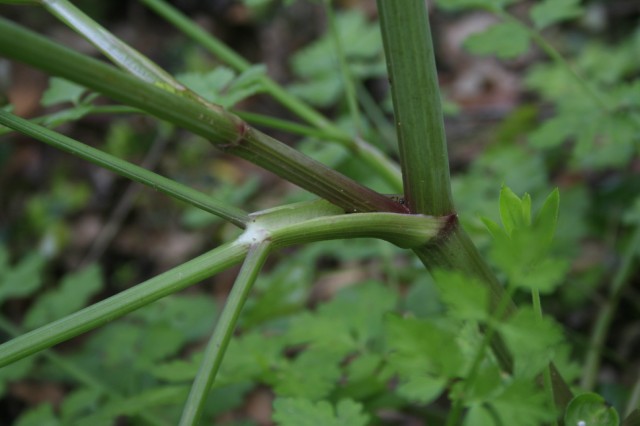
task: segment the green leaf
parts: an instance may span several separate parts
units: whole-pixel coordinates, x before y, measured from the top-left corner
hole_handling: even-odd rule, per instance
[[[35,328],[61,318],[65,315],[75,312],[86,305],[90,298],[92,296],[102,289],[103,283],[100,267],[94,264],[80,271],[65,276],[58,288],[47,292],[38,298],[34,304],[27,313],[23,324],[28,328]]]
[[[300,397],[312,400],[317,400],[326,397],[337,385],[342,372],[339,366],[343,360],[344,354],[334,352],[324,348],[311,348],[299,355],[292,361],[280,368],[272,377],[270,381],[274,388],[275,393],[280,396]]]
[[[60,414],[62,421],[66,424],[72,424],[78,417],[89,415],[98,408],[98,402],[102,395],[102,394],[99,390],[82,388],[65,396],[60,408]]]
[[[540,30],[546,27],[562,21],[575,18],[583,14],[584,10],[580,5],[581,0],[546,0],[537,4],[531,9],[530,14],[532,20],[536,28]]]
[[[49,79],[49,86],[41,98],[41,105],[47,107],[58,104],[69,102],[75,105],[79,104],[83,95],[87,90],[87,89],[69,81],[58,77],[53,77]]]
[[[466,415],[464,421],[464,426],[495,426],[494,420],[491,414],[487,408],[482,405],[478,404],[474,404],[469,410]]]
[[[248,380],[253,380],[260,377],[269,375],[272,371],[281,367],[285,362],[282,352],[284,351],[286,340],[277,336],[264,336],[259,332],[252,332],[231,340],[216,380],[216,384],[235,383]]]
[[[261,82],[261,77],[266,73],[266,68],[262,65],[257,65],[248,69],[237,77],[234,71],[228,68],[220,66],[207,73],[195,72],[182,73],[177,76],[178,80],[209,101],[229,109],[239,102],[257,93],[263,91],[263,86]]]
[[[449,313],[452,317],[463,320],[483,320],[488,317],[489,299],[488,289],[482,282],[461,272],[438,270],[433,274],[442,302],[448,307]]]
[[[95,414],[77,420],[73,425],[82,426],[92,426],[98,424],[113,424],[118,416],[134,416],[141,413],[148,412],[153,412],[156,408],[174,404],[178,404],[185,400],[189,390],[188,386],[156,386],[122,400],[113,401],[103,405]]]
[[[387,342],[389,369],[400,376],[399,393],[412,400],[426,403],[436,398],[445,389],[448,379],[461,375],[465,362],[465,358],[456,339],[457,330],[447,328],[428,321],[412,318],[400,318],[389,314],[385,321]]]
[[[530,43],[530,37],[526,30],[521,26],[515,23],[508,22],[493,25],[486,30],[480,33],[476,33],[467,38],[464,43],[464,47],[472,53],[482,55],[495,55],[499,58],[504,59],[514,58],[524,53],[528,50]]]
[[[4,248],[0,248],[0,302],[8,299],[29,297],[42,285],[41,273],[44,266],[45,260],[40,254],[33,253],[24,258],[14,267],[10,267],[8,263],[8,255]]]
[[[533,378],[552,360],[556,350],[564,340],[561,326],[548,317],[539,318],[538,314],[530,307],[523,307],[506,321],[496,325],[514,357],[516,377]]]
[[[130,314],[130,318],[135,319],[139,319],[147,323],[165,326],[181,334],[187,342],[197,341],[199,339],[210,334],[214,324],[218,309],[214,300],[210,298],[206,298],[199,295],[172,295]]]
[[[461,10],[477,8],[495,11],[502,9],[508,5],[519,2],[521,0],[436,0],[436,2],[440,8],[447,10]]]
[[[349,399],[342,399],[334,406],[328,402],[324,401],[320,401],[316,403],[305,399],[297,398],[277,398],[273,404],[274,408],[273,420],[280,426],[364,426],[368,424],[369,416],[362,412],[362,405]]]
[[[555,234],[558,220],[559,207],[560,197],[558,188],[555,188],[546,199],[543,205],[538,212],[534,221],[533,228],[535,232],[539,233],[541,239],[548,244],[550,244]]]
[[[594,426],[619,426],[619,416],[614,407],[608,406],[605,401],[600,395],[593,393],[584,393],[573,398],[567,407],[564,418],[565,425]]]
[[[338,67],[334,43],[329,34],[325,34],[322,38],[306,46],[294,54],[291,60],[291,68],[299,80],[287,87],[290,91],[313,105],[321,107],[327,107],[339,101],[344,90],[342,80],[336,77],[336,71]],[[382,76],[386,73],[381,36],[378,26],[368,20],[362,11],[355,9],[336,14],[336,24],[348,66],[352,75],[359,79]]]
[[[365,346],[375,337],[380,335],[383,315],[393,309],[397,304],[398,298],[397,293],[374,281],[370,281],[347,288],[338,293],[333,300],[320,306],[315,314],[306,312],[292,319],[292,325],[288,335],[290,343],[294,344],[309,343],[329,347],[335,352],[347,353],[358,350]]]
[[[533,224],[531,224],[531,199],[526,194],[521,200],[509,188],[503,187],[500,198],[500,214],[506,231],[501,230],[496,224],[488,219],[484,219],[485,224],[494,238],[493,246],[490,253],[492,259],[507,275],[512,285],[529,289],[537,289],[544,293],[550,293],[561,282],[569,267],[569,263],[561,258],[548,256],[551,242],[557,226],[559,203],[559,193],[555,189],[548,197],[537,215]]]
[[[505,387],[502,393],[487,403],[492,406],[504,425],[533,426],[538,426],[552,420],[555,416],[554,410],[547,404],[548,400],[546,395],[536,384],[534,380],[526,380],[520,381],[516,380]]]
[[[503,226],[509,236],[510,236],[515,229],[520,229],[528,227],[531,223],[531,199],[529,194],[525,194],[521,200],[511,189],[506,186],[503,186],[500,193],[500,215]]]
[[[61,423],[54,414],[51,404],[46,403],[39,405],[35,408],[24,413],[12,424],[15,426],[59,426]]]
[[[0,396],[2,396],[6,393],[9,383],[16,381],[28,376],[35,364],[35,357],[29,357],[16,362],[9,367],[0,369]]]
[[[573,116],[559,115],[545,121],[542,125],[528,135],[529,140],[533,147],[543,149],[552,148],[560,145],[568,139],[574,132],[575,120]]]

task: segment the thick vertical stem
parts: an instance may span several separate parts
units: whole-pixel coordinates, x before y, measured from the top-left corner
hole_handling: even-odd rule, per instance
[[[396,126],[397,130],[405,195],[410,211],[417,213],[437,215],[447,215],[453,213],[453,203],[451,194],[448,157],[439,89],[432,42],[425,0],[406,0],[400,1],[378,0],[381,26],[392,93]]]

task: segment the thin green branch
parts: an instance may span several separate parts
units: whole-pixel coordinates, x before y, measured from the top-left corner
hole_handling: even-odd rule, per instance
[[[193,384],[188,399],[183,409],[180,426],[192,426],[197,424],[201,416],[210,388],[214,381],[235,328],[238,319],[246,300],[259,273],[270,251],[270,241],[263,241],[251,246],[238,276],[235,281],[212,336],[206,348],[200,367]]]
[[[122,114],[143,113],[138,109],[120,105],[106,105],[102,106],[86,105],[82,105],[80,108],[76,107],[37,117],[28,120],[33,123],[42,125],[49,128],[53,128],[59,126],[68,122],[78,120],[89,115],[108,114]],[[0,136],[13,132],[15,130],[5,127],[0,127]]]
[[[187,92],[186,88],[175,80],[172,76],[139,52],[123,42],[85,14],[67,0],[41,0],[42,4],[48,11],[88,40],[98,48],[106,56],[123,69],[131,73],[144,81],[154,84],[159,83],[165,84],[179,92]]]
[[[260,77],[260,81],[265,91],[281,104],[301,118],[316,127],[333,135],[328,139],[340,142],[374,170],[397,192],[402,191],[402,182],[399,169],[396,164],[376,148],[361,140],[353,140],[349,135],[318,112],[296,97],[269,77],[265,75]],[[213,54],[222,61],[240,72],[247,70],[252,64],[211,35],[166,2],[162,0],[139,0],[144,4]]]
[[[337,136],[323,130],[293,122],[265,115],[242,111],[233,110],[233,113],[244,120],[253,125],[265,126],[274,129],[281,130],[286,132],[303,136],[344,142],[347,137]]]
[[[374,211],[407,212],[405,207],[310,158],[290,147],[250,127],[238,117],[214,105],[205,106],[198,102],[174,94],[157,86],[148,84],[103,63],[58,45],[32,32],[0,18],[0,54],[21,61],[89,88],[128,105],[139,108],[155,116],[187,129],[205,138],[222,150],[250,161],[299,186],[352,212]]]
[[[553,385],[551,377],[551,368],[548,364],[543,371],[543,382],[545,391],[547,395],[548,401],[550,403],[550,407],[553,407],[555,400]],[[544,319],[543,318],[543,313],[541,304],[540,293],[538,289],[532,289],[532,303],[534,311],[537,315],[540,320]],[[558,422],[556,418],[551,422],[551,426],[558,426]]]
[[[337,55],[338,64],[342,80],[344,86],[347,103],[353,125],[358,135],[363,136],[363,127],[358,104],[356,91],[353,76],[349,67],[336,22],[335,14],[332,7],[331,0],[324,0],[323,3],[328,22],[330,35],[331,39],[333,43],[335,52]]]
[[[509,309],[512,302],[511,301],[515,288],[511,287],[508,292],[505,291],[502,298],[499,302],[497,307],[491,313],[490,320],[487,325],[483,330],[484,335],[480,344],[476,349],[474,357],[468,373],[465,376],[460,398],[456,399],[447,419],[446,426],[457,426],[464,407],[465,397],[471,387],[476,381],[482,361],[486,356],[486,351],[497,333],[496,324],[500,323]]]
[[[364,112],[368,118],[368,122],[372,124],[379,134],[379,138],[384,149],[388,152],[395,152],[397,149],[397,136],[393,124],[389,121],[381,107],[363,85],[359,84],[357,88],[358,100]]]
[[[601,360],[602,352],[608,332],[617,309],[619,301],[625,286],[629,281],[634,265],[634,259],[640,255],[640,226],[637,225],[623,253],[622,261],[614,276],[611,284],[609,297],[600,310],[593,328],[587,354],[585,361],[581,385],[585,389],[590,390],[594,388],[599,370]]]
[[[143,168],[84,144],[56,132],[23,119],[4,111],[0,110],[0,123],[6,126],[92,163],[105,168],[125,177],[148,186],[165,194],[220,217],[241,228],[245,228],[248,218],[247,213],[222,201],[184,185]]]
[[[216,274],[229,267],[240,262],[244,257],[248,249],[246,245],[234,243],[228,243],[138,285],[92,305],[66,317],[48,324],[0,345],[0,367],[5,366],[56,344],[70,339],[107,323],[126,314],[149,304],[163,297],[176,292]]]
[[[410,211],[416,213],[443,215],[452,214],[454,210],[451,192],[447,148],[435,60],[426,4],[423,0],[388,1],[377,0],[388,70],[390,78],[405,195]]]

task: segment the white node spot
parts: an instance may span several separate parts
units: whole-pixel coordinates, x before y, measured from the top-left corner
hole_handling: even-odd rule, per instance
[[[578,421],[576,426],[587,426],[587,425],[586,421],[581,420],[579,421]]]

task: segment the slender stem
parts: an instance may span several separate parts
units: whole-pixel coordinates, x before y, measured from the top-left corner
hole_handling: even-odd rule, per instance
[[[324,0],[323,3],[329,26],[330,37],[333,43],[335,52],[336,52],[341,76],[345,91],[348,108],[357,134],[363,135],[363,128],[359,110],[353,76],[349,68],[337,25],[334,11],[331,4],[331,0]]]
[[[70,108],[70,110],[64,110],[50,114],[44,115],[30,119],[29,121],[36,124],[40,124],[46,127],[51,128],[59,126],[68,122],[78,120],[88,115],[107,114],[123,114],[142,113],[142,111],[138,109],[120,105],[91,106],[87,106],[86,110],[84,104],[79,112],[77,108]],[[5,127],[0,127],[0,136],[13,132],[15,130]],[[73,115],[67,113],[71,110],[75,110]]]
[[[585,361],[581,386],[589,391],[594,388],[596,381],[601,359],[601,355],[610,326],[616,312],[619,301],[623,291],[624,287],[628,282],[634,267],[633,261],[640,252],[640,226],[637,225],[623,253],[622,261],[613,278],[608,299],[602,307],[593,328],[587,354]]]
[[[359,102],[368,118],[370,123],[376,128],[379,134],[379,139],[381,139],[383,147],[388,151],[395,151],[397,146],[397,137],[393,126],[386,116],[384,112],[366,88],[361,83],[357,89]]]
[[[51,13],[67,25],[86,38],[116,64],[144,81],[151,83],[161,82],[180,92],[188,90],[169,74],[139,52],[127,45],[85,14],[79,9],[66,0],[42,0],[42,5]]]
[[[96,303],[64,318],[53,322],[0,345],[0,367],[4,366],[61,342],[67,340],[105,324],[170,294],[174,293],[213,275],[241,261],[249,248],[244,244],[228,243],[198,257],[177,267],[107,299]]]
[[[286,131],[286,132],[299,135],[324,139],[329,139],[343,142],[347,137],[337,136],[323,130],[299,124],[294,122],[260,114],[253,113],[242,111],[233,111],[237,116],[254,125],[259,125],[268,127],[274,129]]]
[[[214,105],[208,107],[196,101],[181,97],[161,88],[141,81],[101,62],[58,45],[30,31],[0,18],[0,53],[80,84],[128,105],[142,109],[151,114],[185,128],[205,138],[219,148],[252,162],[295,184],[352,212],[369,211],[386,211],[402,213],[408,211],[405,207],[310,158],[288,146],[250,127],[241,119]]]
[[[314,126],[333,135],[329,139],[342,143],[358,157],[383,177],[396,193],[402,191],[402,183],[399,167],[379,150],[362,140],[354,140],[345,132],[319,113],[270,78],[266,75],[259,77],[265,91],[281,104],[301,118]],[[183,32],[228,65],[241,72],[249,68],[251,64],[223,43],[219,41],[163,0],[139,0]]]
[[[247,213],[224,202],[179,183],[106,153],[48,129],[23,119],[4,111],[0,110],[0,124],[4,125],[71,154],[112,171],[118,174],[162,192],[170,196],[218,216],[241,228],[245,227],[248,220]]]
[[[451,194],[448,158],[439,87],[426,5],[423,0],[388,1],[377,0],[388,70],[390,78],[395,119],[406,200],[411,212],[438,215],[446,215],[454,212],[453,202]]]
[[[210,388],[214,381],[233,333],[240,314],[253,285],[270,251],[270,241],[264,241],[250,247],[248,254],[236,279],[214,331],[205,351],[200,367],[193,384],[188,398],[183,410],[180,422],[180,426],[192,426],[197,424],[201,416]]]
[[[220,41],[208,33],[183,14],[163,0],[139,0],[144,4],[188,36],[200,44],[229,66],[240,72],[245,71],[251,67],[251,63]],[[308,122],[321,129],[334,127],[330,121],[298,99],[288,93],[266,75],[261,81],[268,93],[282,104]]]
[[[464,397],[472,384],[476,382],[476,377],[479,371],[482,360],[486,357],[486,350],[491,343],[496,332],[496,324],[501,321],[512,303],[511,299],[514,291],[514,287],[510,287],[509,291],[505,292],[497,307],[492,313],[490,320],[484,330],[484,335],[480,345],[477,348],[470,368],[468,373],[465,377],[461,394],[463,396],[455,400],[454,405],[448,417],[446,425],[451,426],[457,425],[464,406]]]
[[[551,407],[553,406],[555,401],[554,392],[551,376],[551,369],[548,364],[543,371],[543,376],[544,388],[546,393]],[[532,303],[534,311],[537,315],[540,320],[544,319],[543,318],[543,313],[541,303],[540,294],[538,289],[532,289]],[[557,418],[552,421],[552,426],[558,426]]]

